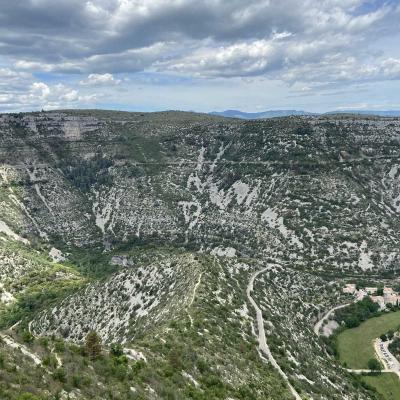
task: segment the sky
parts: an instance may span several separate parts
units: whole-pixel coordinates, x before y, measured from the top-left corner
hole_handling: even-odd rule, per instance
[[[237,109],[250,112],[281,109],[293,109],[317,112],[358,109],[373,110],[400,110],[400,0],[91,0],[12,0],[0,0],[0,112],[9,112],[65,108],[94,108],[147,111],[180,109],[204,112]]]

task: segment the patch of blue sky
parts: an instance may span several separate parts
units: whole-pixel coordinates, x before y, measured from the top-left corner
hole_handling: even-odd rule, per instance
[[[68,82],[72,82],[76,80],[76,77],[72,76],[68,74],[64,74],[48,72],[41,72],[37,71],[39,72],[34,72],[32,73],[33,77],[42,82],[47,83],[52,83],[61,81],[64,83]]]
[[[132,74],[126,74],[125,79],[134,83],[146,84],[155,85],[153,84],[162,85],[191,85],[195,83],[195,78],[188,76],[169,73],[153,72],[147,72],[139,72]]]
[[[388,6],[394,6],[399,5],[399,0],[368,0],[363,2],[353,11],[353,15],[361,15],[371,13]]]

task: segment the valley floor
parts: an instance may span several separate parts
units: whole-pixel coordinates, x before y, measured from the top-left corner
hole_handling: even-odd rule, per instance
[[[349,372],[364,375],[360,378],[365,382],[370,385],[387,400],[395,400],[400,398],[400,364],[378,337],[386,333],[391,330],[396,331],[400,328],[400,311],[396,311],[377,317],[370,318],[355,328],[347,329],[340,333],[337,338],[337,344],[340,360],[346,367]],[[382,371],[377,373],[368,369],[368,360],[378,358],[382,366]]]

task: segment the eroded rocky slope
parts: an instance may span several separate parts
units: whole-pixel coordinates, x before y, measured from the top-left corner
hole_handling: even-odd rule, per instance
[[[170,241],[178,244],[189,243],[197,248],[234,247],[238,255],[273,254],[282,262],[297,267],[330,268],[358,270],[395,268],[398,262],[396,244],[398,232],[396,218],[399,208],[399,167],[398,162],[400,126],[397,119],[355,118],[351,117],[291,118],[254,122],[223,120],[182,113],[141,114],[94,112],[47,113],[4,115],[0,121],[1,130],[2,220],[15,226],[26,235],[49,236],[77,246],[126,242]]]
[[[174,355],[174,373],[132,384],[135,390],[121,391],[120,398],[291,398],[285,383],[257,351],[255,315],[245,295],[251,274],[271,264],[276,266],[256,279],[253,296],[263,311],[268,342],[278,363],[300,396],[324,399],[371,398],[375,396],[337,366],[312,328],[319,314],[342,301],[339,289],[345,275],[380,278],[395,276],[399,267],[400,155],[400,123],[399,119],[344,116],[294,117],[262,121],[227,120],[211,116],[174,112],[147,114],[98,111],[62,111],[0,115],[0,280],[3,329],[17,323],[37,336],[55,335],[80,344],[89,330],[96,329],[105,343],[120,342],[128,349],[139,345],[149,365],[169,361],[171,346],[180,349],[179,357]],[[166,397],[162,389],[170,385],[176,397]],[[205,370],[192,353],[196,353],[209,367]],[[204,377],[209,373],[218,381],[214,385]],[[81,391],[77,398],[90,398],[89,392]],[[186,378],[182,382],[175,377],[176,370]]]

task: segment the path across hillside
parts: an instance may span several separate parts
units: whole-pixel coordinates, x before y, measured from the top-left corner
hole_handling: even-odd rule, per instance
[[[330,310],[326,313],[324,315],[314,326],[314,333],[318,336],[320,335],[320,331],[323,324],[325,320],[328,320],[329,318],[336,310],[349,306],[351,303],[347,303],[343,305],[336,306]]]
[[[271,267],[267,267],[255,273],[250,277],[246,292],[248,299],[252,305],[256,312],[257,324],[258,330],[258,334],[259,348],[267,357],[272,366],[277,370],[280,375],[286,382],[291,392],[296,400],[302,400],[301,396],[298,393],[295,389],[290,383],[288,377],[282,370],[279,365],[276,361],[271,352],[266,340],[263,317],[262,312],[253,298],[252,298],[251,294],[253,290],[255,278],[269,269]]]

